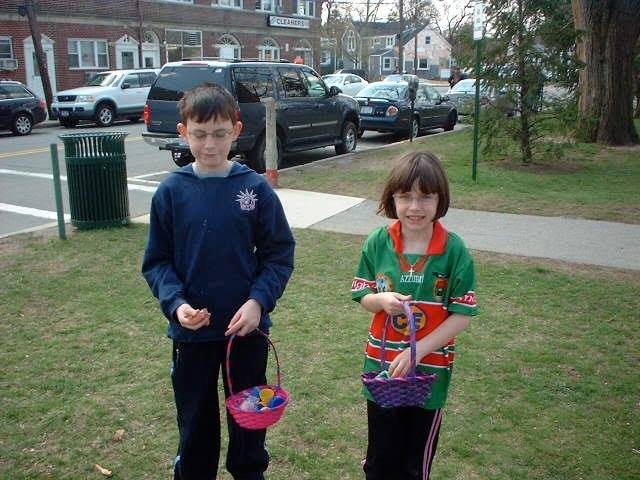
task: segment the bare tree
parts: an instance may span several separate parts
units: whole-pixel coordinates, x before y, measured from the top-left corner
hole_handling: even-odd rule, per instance
[[[571,0],[575,26],[581,34],[578,40],[576,54],[585,66],[579,71],[579,108],[578,133],[582,140],[605,144],[618,145],[638,143],[639,139],[633,121],[633,64],[635,44],[640,34],[640,0]]]

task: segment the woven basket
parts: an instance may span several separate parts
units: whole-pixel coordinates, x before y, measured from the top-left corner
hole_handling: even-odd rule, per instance
[[[411,358],[410,373],[405,377],[387,378],[378,376],[382,370],[363,373],[361,376],[363,383],[371,394],[375,402],[383,407],[396,407],[421,406],[430,398],[432,383],[438,378],[436,374],[416,372],[416,340],[415,319],[410,307],[410,302],[404,302],[405,312],[409,321],[410,329],[410,340]],[[383,369],[386,363],[386,343],[387,329],[392,316],[387,315],[383,331],[380,362]]]
[[[283,415],[285,410],[289,403],[290,397],[289,393],[281,387],[281,376],[280,365],[276,350],[274,345],[269,337],[261,331],[256,330],[265,337],[273,351],[276,360],[277,376],[277,385],[265,385],[257,386],[258,389],[271,388],[275,394],[285,400],[281,404],[275,407],[259,411],[246,411],[241,409],[240,406],[256,387],[252,387],[241,391],[234,394],[230,371],[230,360],[232,345],[235,335],[230,338],[227,346],[226,359],[226,365],[227,379],[230,395],[225,402],[227,408],[237,423],[242,427],[246,429],[255,430],[264,429],[278,422]]]

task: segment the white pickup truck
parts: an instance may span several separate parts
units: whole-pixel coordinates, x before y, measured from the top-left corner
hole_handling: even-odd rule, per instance
[[[57,118],[62,126],[69,128],[75,127],[79,120],[90,120],[103,127],[110,126],[116,118],[126,118],[133,122],[137,122],[142,115],[149,90],[160,70],[154,69],[140,69],[138,70],[117,70],[100,72],[90,79],[85,86],[69,90],[58,92],[52,104],[53,119]]]

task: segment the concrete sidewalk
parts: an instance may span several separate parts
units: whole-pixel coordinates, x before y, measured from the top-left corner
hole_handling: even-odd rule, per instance
[[[443,222],[447,228],[459,234],[471,249],[515,255],[559,260],[568,262],[626,269],[640,270],[640,225],[636,225],[558,217],[548,217],[455,209],[450,209]],[[277,189],[278,194],[283,204],[288,220],[293,227],[366,235],[378,226],[391,223],[391,221],[376,214],[377,202],[359,198],[287,189]]]

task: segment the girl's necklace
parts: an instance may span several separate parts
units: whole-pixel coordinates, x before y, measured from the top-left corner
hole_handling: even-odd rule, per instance
[[[412,264],[408,261],[404,255],[399,255],[401,269],[404,271],[408,271],[409,274],[412,274],[416,272],[420,272],[424,270],[424,267],[428,258],[428,255],[423,255],[417,260]]]

